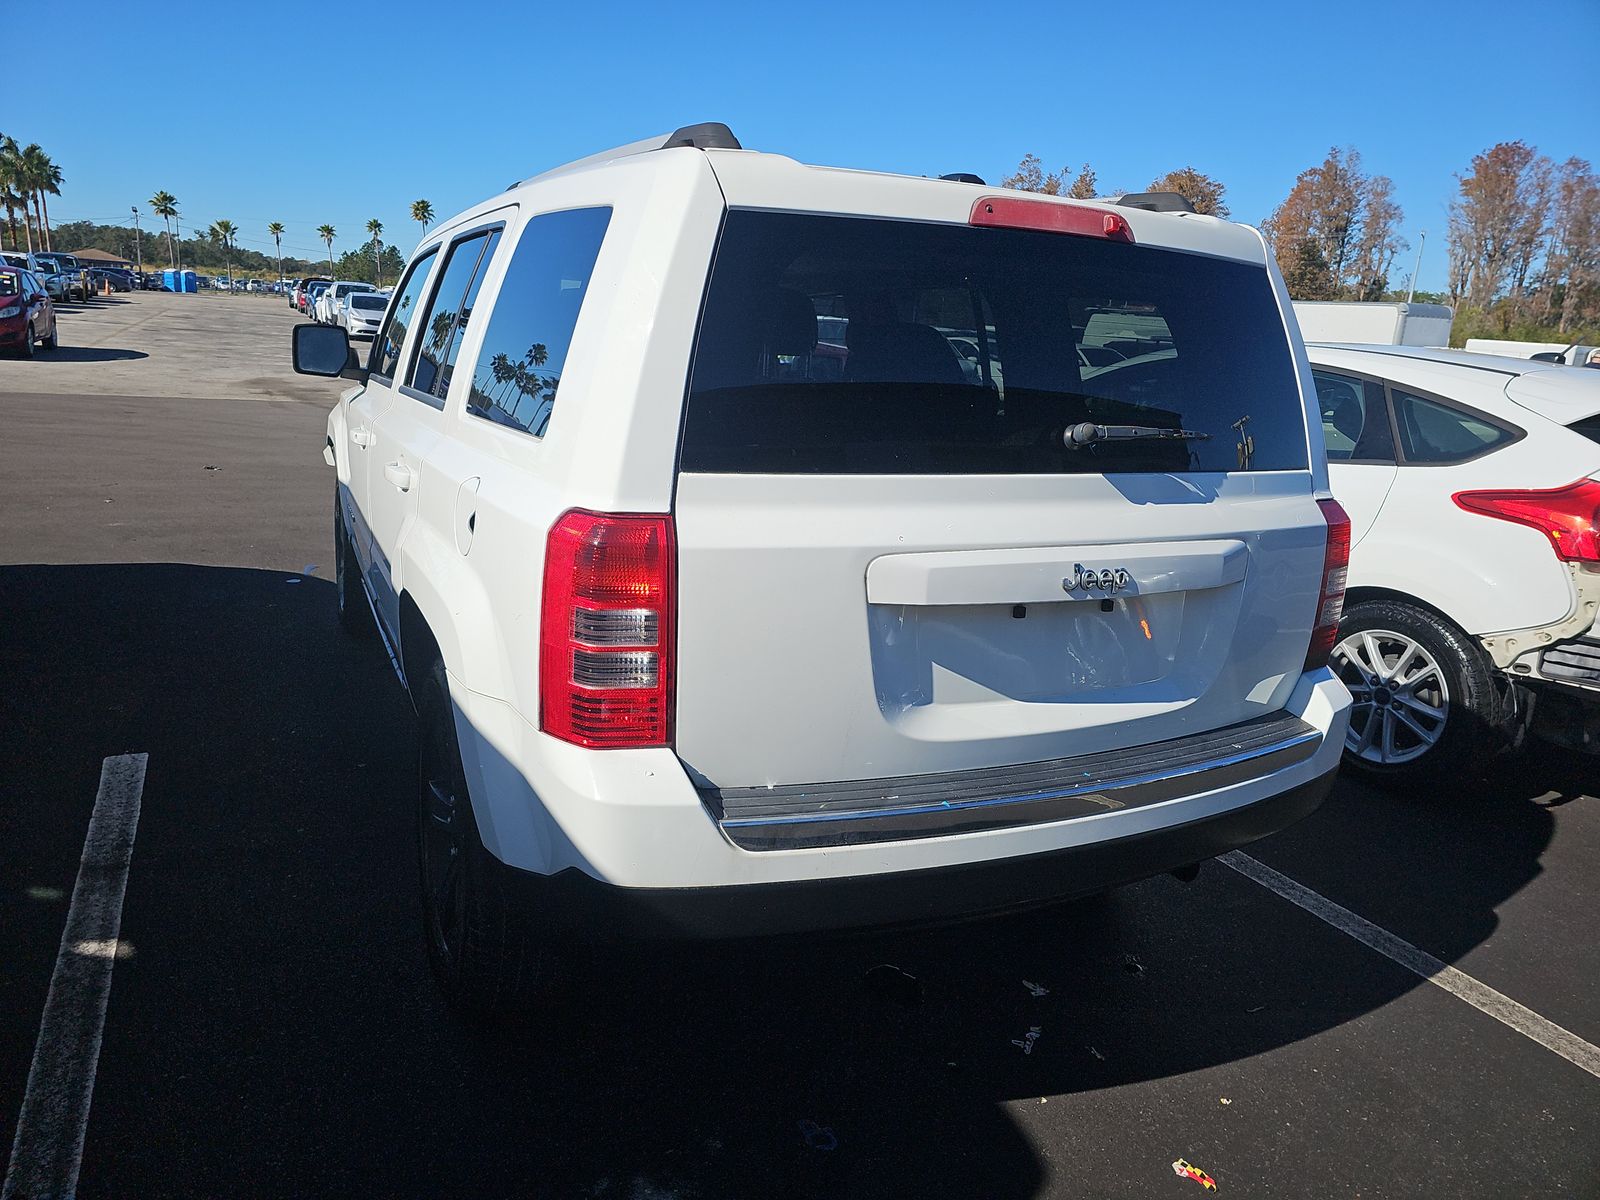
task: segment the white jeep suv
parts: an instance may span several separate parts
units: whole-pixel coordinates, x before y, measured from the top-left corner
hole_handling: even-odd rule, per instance
[[[725,127],[710,124],[608,152],[520,183],[430,230],[402,277],[364,362],[338,327],[296,327],[296,369],[358,378],[327,421],[341,617],[354,630],[375,621],[421,717],[418,823],[427,943],[440,983],[460,1008],[493,1008],[546,983],[572,941],[620,934],[726,936],[932,920],[1038,904],[1185,867],[1283,828],[1326,797],[1345,739],[1349,694],[1326,666],[1340,615],[1349,523],[1331,498],[1315,393],[1284,288],[1258,234],[1151,196],[1089,204],[950,181],[821,168],[741,149]],[[1113,355],[1080,352],[1090,325],[1123,330]]]

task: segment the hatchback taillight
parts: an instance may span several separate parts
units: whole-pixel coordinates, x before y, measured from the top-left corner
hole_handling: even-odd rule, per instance
[[[547,734],[589,748],[629,748],[671,744],[675,665],[675,539],[672,517],[664,514],[604,514],[572,509],[558,519],[547,538],[542,597],[540,676],[540,726]]]
[[[1327,538],[1315,625],[1304,666],[1306,672],[1326,666],[1337,638],[1347,583],[1351,541],[1351,525],[1349,517],[1337,501],[1329,499],[1317,501],[1327,526]]]
[[[1491,490],[1462,492],[1454,495],[1454,502],[1465,510],[1529,526],[1545,533],[1559,559],[1568,562],[1600,563],[1600,480],[1585,478],[1562,488],[1543,490]]]

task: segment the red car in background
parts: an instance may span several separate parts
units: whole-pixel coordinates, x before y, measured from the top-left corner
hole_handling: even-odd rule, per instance
[[[30,271],[16,268],[0,267],[0,349],[9,350],[25,358],[34,356],[36,344],[41,343],[49,351],[58,347],[57,319],[53,303],[40,279]]]

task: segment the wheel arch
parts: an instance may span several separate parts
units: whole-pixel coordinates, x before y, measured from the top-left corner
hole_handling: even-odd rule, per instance
[[[1460,621],[1438,606],[1418,596],[1395,589],[1375,586],[1359,586],[1347,589],[1344,604],[1345,615],[1358,604],[1376,602],[1388,602],[1405,604],[1421,609],[1446,622],[1474,643],[1478,640],[1466,630]]]

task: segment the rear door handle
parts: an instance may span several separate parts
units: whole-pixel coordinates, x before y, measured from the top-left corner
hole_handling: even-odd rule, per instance
[[[373,434],[368,430],[364,428],[358,428],[350,431],[350,439],[356,446],[364,448],[370,446],[374,440]]]
[[[398,489],[403,492],[409,491],[413,481],[413,472],[407,465],[401,462],[392,462],[385,465],[384,470],[384,477]]]

